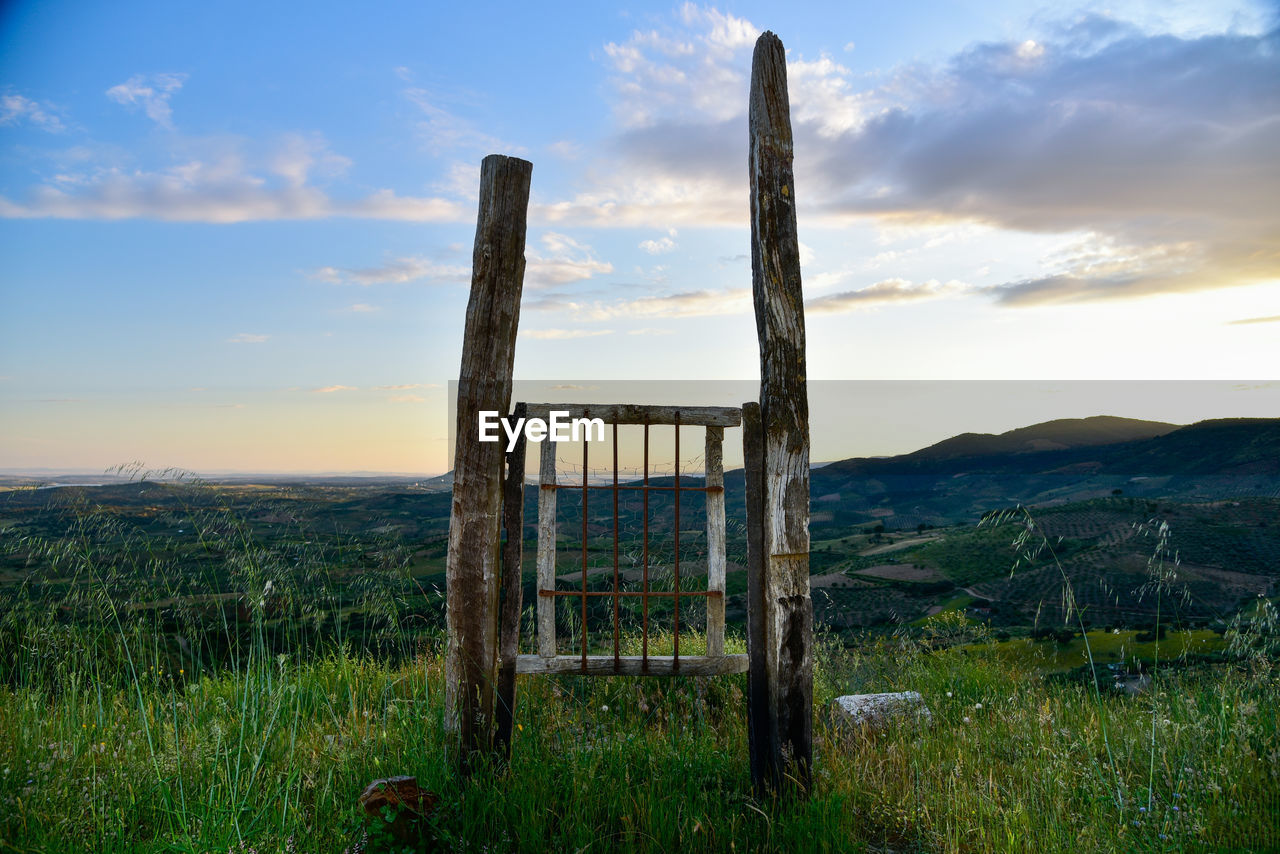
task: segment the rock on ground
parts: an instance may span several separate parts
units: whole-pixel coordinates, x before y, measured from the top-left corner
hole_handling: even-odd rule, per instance
[[[908,722],[925,725],[932,724],[932,716],[920,693],[913,691],[847,695],[836,698],[835,707],[846,722],[859,726],[879,729],[896,722]]]

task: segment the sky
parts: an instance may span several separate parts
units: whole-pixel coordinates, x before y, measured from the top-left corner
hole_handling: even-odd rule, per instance
[[[1280,346],[1280,11],[1274,3],[1132,2],[719,3],[371,3],[14,2],[0,6],[0,469],[96,471],[134,461],[197,471],[439,473],[447,466],[448,382],[458,377],[481,158],[496,152],[534,162],[516,378],[570,384],[632,380],[696,383],[759,376],[750,287],[746,110],[752,45],[765,28],[787,46],[810,376],[813,381],[1218,381],[1197,417],[1280,414],[1274,393]],[[961,431],[1022,427],[1024,412],[948,404],[920,431],[902,431],[889,416],[814,450],[815,459],[903,452]],[[1161,418],[1156,406],[1106,395],[1047,413],[1053,417],[1109,414]]]

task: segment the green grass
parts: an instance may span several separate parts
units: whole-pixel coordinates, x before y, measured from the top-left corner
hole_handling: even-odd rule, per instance
[[[1102,698],[1120,778],[1115,780],[1098,737],[1099,707],[1085,688],[1045,678],[1038,668],[1002,655],[1000,644],[980,642],[938,649],[911,640],[888,640],[859,649],[821,646],[816,677],[817,759],[812,797],[778,803],[755,798],[748,783],[744,680],[521,678],[511,767],[483,771],[467,784],[452,777],[442,744],[442,658],[433,652],[398,667],[339,652],[306,663],[277,658],[186,683],[179,674],[149,672],[134,684],[111,689],[72,676],[56,691],[22,686],[0,689],[0,850],[29,851],[266,851],[352,851],[363,827],[355,799],[369,780],[406,772],[443,797],[430,832],[442,848],[481,851],[871,850],[972,851],[1260,850],[1280,843],[1273,824],[1280,797],[1277,673],[1223,668],[1159,673],[1151,696]],[[826,710],[838,693],[920,690],[935,716],[932,728],[892,727],[879,735],[841,729]],[[1154,713],[1156,730],[1153,775],[1149,741]]]
[[[1131,630],[1095,631],[1087,632],[1095,664],[1119,664],[1127,662],[1142,662],[1146,666],[1157,660],[1163,661],[1176,660],[1191,656],[1207,656],[1222,652],[1227,645],[1223,637],[1212,630],[1171,631],[1160,641],[1140,641],[1136,639],[1141,632]],[[1078,635],[1066,643],[1056,643],[1052,638],[1038,641],[1022,638],[1015,638],[994,644],[994,652],[1007,660],[1014,660],[1046,672],[1060,672],[1086,666],[1088,662],[1083,638]]]
[[[1085,642],[993,642],[988,628],[954,607],[897,634],[848,645],[820,636],[815,651],[815,766],[810,796],[777,801],[756,796],[749,781],[743,676],[708,679],[521,677],[512,760],[462,781],[452,774],[443,727],[443,668],[439,630],[403,608],[408,596],[426,596],[406,575],[410,561],[398,549],[348,550],[339,569],[325,563],[329,550],[264,549],[247,528],[210,513],[194,519],[216,569],[216,586],[183,558],[109,517],[81,516],[59,541],[22,540],[14,548],[47,560],[0,604],[0,852],[323,852],[388,850],[356,805],[359,793],[375,778],[411,773],[441,801],[417,848],[479,852],[534,851],[1244,851],[1276,849],[1280,793],[1280,639],[1275,608],[1263,601],[1225,635],[1168,632],[1148,692],[1136,698],[1052,673],[1081,664]],[[839,725],[830,706],[841,693],[919,690],[933,712],[932,727],[892,724],[877,733]],[[1156,644],[1123,634],[1088,633],[1089,650],[1099,666],[1123,656],[1155,658]],[[236,594],[239,607],[193,605],[194,595],[216,589]],[[1194,665],[1188,656],[1215,644],[1219,663]],[[700,652],[705,640],[682,632],[681,653]],[[669,634],[650,646],[656,655],[670,650]]]

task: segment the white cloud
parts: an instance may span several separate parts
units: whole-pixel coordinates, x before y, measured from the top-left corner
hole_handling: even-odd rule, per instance
[[[310,393],[328,394],[346,391],[359,391],[358,387],[354,387],[341,384],[315,388],[309,390]]]
[[[113,148],[80,146],[60,154],[53,177],[29,189],[25,198],[0,198],[0,218],[131,219],[218,223],[344,217],[425,222],[460,222],[474,216],[474,207],[438,197],[404,197],[387,188],[343,198],[313,184],[316,178],[337,177],[351,165],[349,159],[333,152],[320,134],[289,134],[278,141],[263,155],[247,156],[243,150],[250,145],[238,138],[169,138],[175,160],[166,167],[148,169],[135,167],[132,155]]]
[[[128,106],[141,106],[147,116],[159,126],[172,130],[172,111],[169,101],[182,87],[188,75],[180,73],[160,73],[148,75],[144,74],[135,75],[123,83],[112,87],[105,92],[107,96],[118,103]]]
[[[557,329],[527,329],[520,332],[522,336],[538,340],[563,340],[603,336],[613,334],[613,330]]]
[[[661,336],[674,334],[674,330],[666,328],[660,328],[646,327],[630,330],[626,333],[629,335],[642,335]]]
[[[1114,247],[1114,258],[1054,265],[988,292],[1007,305],[1133,297],[1235,286],[1280,279],[1280,256],[1273,250],[1280,235],[1280,175],[1273,152],[1280,150],[1280,54],[1264,26],[1253,33],[1216,19],[1175,34],[1142,30],[1112,18],[1084,15],[1066,26],[1047,26],[1034,37],[974,45],[942,63],[904,66],[864,79],[830,57],[788,56],[788,67],[796,156],[796,198],[802,227],[843,227],[855,221],[978,225],[986,229],[1054,234],[1095,233]],[[542,221],[606,226],[735,225],[747,223],[744,120],[753,23],[692,5],[681,8],[679,25],[635,31],[627,41],[605,45],[618,129],[609,146],[609,168],[587,173],[593,180],[575,196],[538,205],[532,213]]]
[[[343,310],[349,313],[372,313],[380,311],[380,307],[364,303],[357,303],[349,306]]]
[[[340,174],[350,167],[352,161],[331,151],[323,137],[319,135],[287,134],[271,162],[271,168],[274,173],[284,178],[290,187],[301,187],[306,185],[312,172],[318,172],[326,177]]]
[[[639,244],[639,248],[651,255],[665,254],[671,252],[678,247],[674,240],[677,235],[677,230],[673,228],[668,230],[668,234],[657,239],[651,239],[643,241]]]
[[[242,332],[235,335],[227,340],[227,343],[262,343],[268,341],[271,336],[264,334],[260,334],[246,333]]]
[[[573,161],[579,159],[582,153],[582,147],[577,143],[567,140],[559,140],[547,146],[549,152],[556,156],[566,160]]]
[[[410,384],[387,385],[375,386],[372,390],[379,391],[399,391],[419,389],[429,389],[440,388],[442,385],[435,383],[408,383]]]
[[[442,265],[422,256],[409,256],[391,260],[376,267],[352,268],[329,266],[319,268],[309,273],[312,278],[335,284],[352,284],[366,287],[381,284],[398,284],[425,279],[437,282],[458,283],[468,281],[471,268],[452,265]]]
[[[0,218],[129,219],[217,223],[345,217],[420,222],[459,222],[466,218],[459,203],[439,198],[402,197],[387,189],[360,198],[338,199],[310,186],[273,186],[263,177],[247,172],[228,173],[207,162],[193,161],[159,172],[130,172],[119,169],[108,169],[69,191],[49,185],[36,186],[22,202],[0,197]]]
[[[863,288],[821,296],[807,301],[805,308],[808,314],[821,314],[842,313],[862,308],[888,304],[928,301],[966,293],[971,290],[968,285],[957,281],[942,283],[932,280],[914,284],[906,280],[895,278],[880,281]]]
[[[555,232],[546,232],[540,241],[545,250],[544,255],[526,248],[525,286],[533,288],[541,288],[565,285],[590,279],[596,275],[613,273],[612,263],[600,261],[594,254],[591,248],[566,235]]]
[[[415,126],[420,139],[431,153],[438,155],[453,151],[464,151],[472,153],[519,153],[524,150],[519,146],[512,145],[479,130],[469,121],[460,117],[439,105],[440,98],[422,88],[411,88],[404,91],[404,95],[418,110],[422,116]]]
[[[0,96],[0,125],[17,124],[27,122],[49,132],[59,132],[65,129],[61,120],[48,106],[20,95],[9,93]]]
[[[681,318],[741,313],[751,308],[750,289],[704,290],[612,301],[580,300],[562,295],[556,295],[529,303],[527,307],[533,310],[566,311],[577,321],[599,321],[620,318]]]

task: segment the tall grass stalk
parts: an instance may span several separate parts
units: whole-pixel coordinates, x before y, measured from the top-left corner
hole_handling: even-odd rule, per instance
[[[1011,546],[1018,555],[1010,571],[1011,576],[1024,562],[1030,565],[1047,553],[1062,581],[1062,591],[1064,620],[1069,622],[1074,618],[1081,635],[1089,671],[1090,682],[1098,715],[1100,735],[1105,749],[1114,787],[1114,799],[1117,810],[1123,813],[1125,805],[1123,782],[1112,746],[1108,724],[1107,709],[1103,701],[1092,648],[1082,610],[1078,607],[1074,587],[1059,558],[1048,536],[1027,508],[1020,505],[1013,509],[998,512],[984,518],[980,523],[995,527],[1011,522],[1020,526]]]

